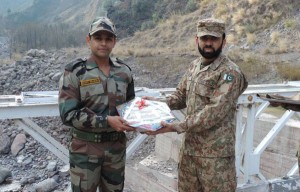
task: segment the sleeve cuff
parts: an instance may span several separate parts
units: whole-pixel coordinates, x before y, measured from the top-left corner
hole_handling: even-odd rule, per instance
[[[173,126],[177,133],[179,134],[185,132],[187,128],[185,124],[185,122],[175,122],[177,123],[173,123]]]
[[[165,102],[166,104],[167,101],[166,97],[160,97],[157,99],[161,102]]]

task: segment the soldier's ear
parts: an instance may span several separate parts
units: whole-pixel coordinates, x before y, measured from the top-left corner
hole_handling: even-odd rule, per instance
[[[91,37],[92,36],[86,35],[86,42],[89,46],[90,45]]]
[[[197,46],[198,44],[198,40],[199,40],[198,36],[195,36],[195,42]]]
[[[224,38],[223,40],[222,47],[223,49],[226,44],[226,39]]]

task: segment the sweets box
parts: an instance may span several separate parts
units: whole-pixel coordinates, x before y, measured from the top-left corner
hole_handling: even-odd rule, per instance
[[[161,121],[165,121],[165,122],[169,123],[175,120],[176,119],[175,117],[166,103],[158,101],[146,100],[145,100],[140,97],[136,97],[136,98],[132,100],[121,105],[117,106],[117,110],[120,116],[124,118],[129,124],[131,126],[137,128],[137,130],[141,132],[150,131],[155,131],[161,128]]]

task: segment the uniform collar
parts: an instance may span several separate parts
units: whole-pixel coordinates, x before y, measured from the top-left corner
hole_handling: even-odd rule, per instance
[[[91,69],[98,68],[98,66],[94,60],[90,59],[88,59],[86,63],[86,67],[87,69]],[[116,62],[113,62],[111,58],[109,58],[109,64],[113,67],[121,67],[121,65]]]
[[[206,66],[207,67],[213,69],[211,70],[215,70],[222,64],[223,60],[227,57],[225,55],[221,53],[212,63]],[[200,61],[202,62],[202,58],[203,60],[202,56]]]

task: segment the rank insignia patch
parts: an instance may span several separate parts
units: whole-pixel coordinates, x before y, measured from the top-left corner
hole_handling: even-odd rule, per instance
[[[95,84],[99,84],[101,81],[99,77],[97,78],[95,78],[83,80],[80,81],[80,86],[82,87],[91,85]]]
[[[234,78],[234,76],[230,74],[225,74],[223,78],[226,82],[232,82]]]

